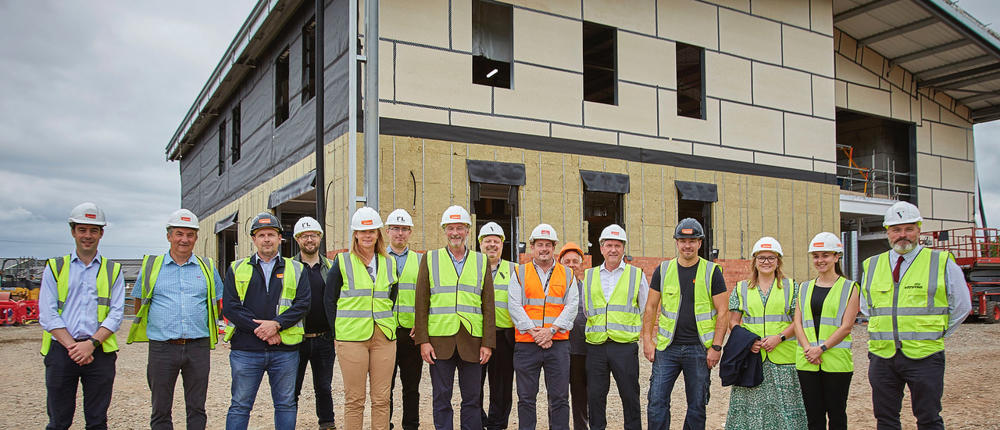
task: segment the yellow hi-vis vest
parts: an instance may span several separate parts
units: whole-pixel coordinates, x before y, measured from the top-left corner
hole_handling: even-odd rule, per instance
[[[508,261],[501,260],[498,264],[498,268],[494,278],[495,310],[496,328],[513,328],[514,326],[509,314],[508,307],[508,290],[512,277],[516,272],[515,263]]]
[[[397,287],[397,296],[394,310],[397,320],[398,327],[409,328],[413,328],[415,317],[415,287],[421,255],[413,251],[408,251],[406,260],[399,276]],[[391,258],[395,262],[395,258]]]
[[[738,297],[743,310],[742,321],[742,326],[753,333],[763,338],[767,336],[778,336],[792,324],[794,313],[792,305],[796,299],[793,295],[794,284],[791,279],[786,278],[781,280],[775,279],[768,296],[768,300],[765,304],[759,287],[750,289],[748,280],[741,281],[738,287]],[[774,364],[795,364],[795,349],[796,341],[788,339],[779,343],[770,353],[761,348],[760,355],[762,360],[770,359]]]
[[[894,262],[890,262],[889,251],[866,259],[863,265],[864,274],[862,291],[868,303],[869,311],[869,352],[884,358],[891,358],[898,350],[911,359],[921,359],[944,349],[943,336],[948,327],[949,315],[945,277],[947,261],[954,258],[949,252],[922,248],[897,285],[893,283],[892,274]]]
[[[366,266],[355,253],[343,252],[337,258],[339,268],[344,282],[337,304],[337,311],[334,323],[336,340],[341,341],[367,341],[373,336],[374,326],[378,326],[388,340],[395,340],[396,319],[393,313],[393,302],[390,296],[390,286],[396,283],[395,262],[393,258],[378,254],[373,257],[377,259],[377,269],[374,282],[369,274]]]
[[[637,267],[621,262],[624,270],[613,290],[610,298],[606,298],[602,289],[600,266],[585,270],[584,290],[583,296],[586,321],[585,339],[587,343],[598,345],[610,340],[619,343],[633,343],[638,341],[641,332],[642,318],[642,310],[639,305],[639,291],[642,273]]]
[[[672,343],[681,300],[681,295],[677,265],[677,258],[660,263],[661,289],[661,304],[657,342],[657,350],[663,350]],[[714,306],[711,290],[716,264],[699,257],[696,275],[694,281],[694,315],[700,339],[706,348],[711,347],[714,337],[717,311]]]
[[[281,314],[291,307],[292,303],[296,296],[298,280],[302,274],[303,268],[302,264],[290,258],[280,257],[285,261],[282,276],[282,290],[275,314]],[[250,263],[251,257],[232,262],[231,267],[233,271],[237,294],[241,302],[245,299],[247,289],[253,273],[253,267]],[[302,342],[304,331],[303,321],[299,320],[296,324],[278,332],[284,345],[294,345]],[[236,326],[230,321],[226,327],[223,340],[228,342],[234,334]],[[265,282],[270,281],[265,278]]]
[[[856,283],[841,276],[830,289],[823,303],[820,321],[815,321],[813,317],[812,302],[811,298],[815,288],[815,280],[801,283],[799,293],[799,306],[802,316],[802,326],[807,340],[811,346],[818,347],[824,342],[840,327],[852,292]],[[854,368],[851,348],[852,344],[852,337],[850,333],[835,346],[822,353],[820,366],[808,362],[804,355],[804,350],[799,344],[796,349],[796,369],[807,371],[844,372],[852,372]],[[819,324],[819,337],[816,336],[816,324]]]
[[[135,341],[148,342],[147,332],[148,314],[156,281],[165,259],[165,255],[160,255],[152,258],[147,254],[143,259],[140,276],[143,280],[140,307],[136,314],[127,338],[127,343],[130,344]],[[212,269],[214,261],[209,258],[207,264],[201,257],[195,256],[205,278],[206,283],[207,321],[210,348],[214,349],[218,339],[216,294],[215,278]]]
[[[485,255],[468,249],[461,276],[457,273],[449,252],[446,247],[428,252],[430,283],[430,305],[428,319],[428,336],[451,336],[457,333],[461,324],[473,337],[483,337],[482,288],[488,269]]]
[[[111,301],[110,296],[112,287],[121,273],[121,265],[110,261],[102,256],[96,279],[97,299],[97,319],[99,323],[105,320],[110,310]],[[60,258],[49,259],[47,264],[57,284],[57,313],[62,314],[69,289],[69,276],[71,255],[66,255]],[[106,353],[117,351],[118,347],[115,333],[112,333],[102,344],[102,350]],[[44,331],[40,353],[45,356],[51,347],[52,337],[50,332]]]

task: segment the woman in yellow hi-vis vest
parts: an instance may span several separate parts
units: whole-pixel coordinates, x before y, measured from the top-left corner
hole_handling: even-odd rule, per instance
[[[397,283],[394,259],[387,257],[380,215],[373,209],[363,206],[355,212],[351,221],[352,236],[351,250],[335,256],[334,268],[327,275],[324,303],[334,333],[336,350],[342,373],[345,395],[344,408],[345,428],[352,429],[368,428],[375,429],[389,429],[391,384],[395,358],[397,320],[393,312]],[[364,426],[365,386],[369,386],[371,401],[371,426]]]
[[[795,367],[795,348],[793,318],[796,307],[797,290],[794,281],[785,277],[782,268],[783,251],[779,242],[771,237],[764,237],[756,242],[752,250],[751,273],[749,279],[739,282],[729,299],[730,327],[740,325],[761,338],[752,345],[751,352],[759,353],[763,362],[762,368],[763,382],[755,387],[733,386],[726,423],[726,429],[806,429],[807,420]]]
[[[795,310],[794,326],[798,345],[795,355],[798,374],[810,429],[826,429],[829,419],[829,429],[847,429],[846,407],[853,370],[851,331],[859,310],[859,289],[855,282],[844,277],[840,264],[840,259],[843,253],[843,244],[837,236],[831,233],[824,232],[816,235],[810,243],[808,251],[814,267],[818,273],[816,279],[800,284],[798,305]]]

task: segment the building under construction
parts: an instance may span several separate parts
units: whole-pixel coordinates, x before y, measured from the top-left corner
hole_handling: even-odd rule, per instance
[[[496,220],[508,233],[507,259],[539,221],[553,224],[561,239],[581,242],[595,264],[601,261],[596,238],[604,226],[619,222],[629,234],[628,253],[642,266],[676,255],[671,233],[679,218],[695,217],[707,227],[704,256],[726,261],[748,259],[752,244],[763,235],[774,235],[784,246],[786,271],[798,279],[808,277],[807,240],[822,230],[840,233],[845,239],[849,277],[862,257],[887,249],[881,218],[896,199],[917,203],[925,217],[923,230],[972,226],[978,202],[972,124],[1000,119],[1000,40],[979,22],[946,0],[633,0],[513,1],[463,0],[385,0],[369,6],[355,0],[259,0],[165,149],[168,160],[180,161],[182,205],[200,216],[203,229],[197,251],[225,262],[251,253],[247,222],[260,211],[272,210],[287,228],[284,256],[295,251],[290,231],[298,217],[316,214],[317,198],[324,202],[328,251],[348,248],[350,213],[365,203],[384,215],[399,207],[412,213],[416,225],[410,246],[419,250],[443,246],[439,214],[453,203],[469,207],[477,226]]]

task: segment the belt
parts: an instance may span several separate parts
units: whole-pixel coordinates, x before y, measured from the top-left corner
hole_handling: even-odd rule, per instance
[[[207,339],[207,338],[202,337],[204,338],[188,339],[171,339],[164,342],[177,345],[182,345],[186,344],[193,343]]]
[[[325,335],[330,332],[328,331],[323,331],[325,332],[313,333],[307,333],[303,334],[304,338],[313,338],[320,337]]]

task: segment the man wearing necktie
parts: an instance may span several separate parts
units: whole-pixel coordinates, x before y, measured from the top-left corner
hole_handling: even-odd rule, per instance
[[[917,207],[907,202],[898,202],[889,208],[883,220],[891,250],[867,259],[863,264],[861,311],[869,317],[869,379],[872,389],[873,410],[879,429],[901,429],[900,414],[904,385],[909,387],[918,429],[944,429],[943,421],[940,415],[945,365],[944,338],[954,332],[971,310],[971,300],[963,273],[949,252],[925,248],[918,243],[922,218]]]

